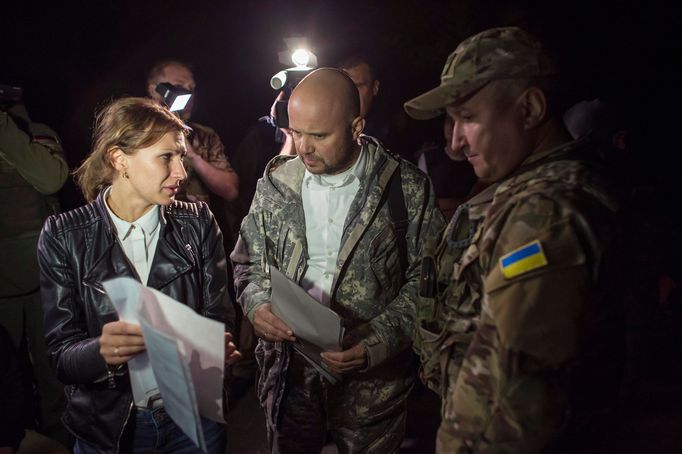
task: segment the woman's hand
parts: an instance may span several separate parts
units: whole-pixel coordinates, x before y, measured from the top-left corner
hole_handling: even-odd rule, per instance
[[[237,350],[235,345],[232,341],[233,337],[231,333],[227,332],[225,334],[225,365],[229,366],[241,359],[241,353]]]
[[[144,340],[140,326],[122,321],[109,322],[103,326],[102,333],[99,339],[100,343],[100,353],[108,365],[119,365],[124,363],[145,350]]]

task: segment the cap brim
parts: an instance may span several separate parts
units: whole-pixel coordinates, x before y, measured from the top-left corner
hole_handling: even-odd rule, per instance
[[[411,117],[417,120],[426,120],[434,118],[442,114],[445,108],[449,105],[487,83],[487,81],[479,81],[474,83],[454,84],[443,84],[429,91],[406,102],[404,105],[405,112]]]

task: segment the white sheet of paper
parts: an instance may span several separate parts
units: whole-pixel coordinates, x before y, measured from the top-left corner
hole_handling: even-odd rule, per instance
[[[172,419],[195,444],[203,453],[207,451],[195,396],[195,390],[189,366],[184,361],[179,349],[179,341],[150,326],[143,317],[141,321],[141,326],[154,373],[158,376],[163,378],[158,381],[158,387],[163,399],[164,409]]]
[[[143,318],[149,326],[176,340],[183,363],[188,366],[194,386],[199,414],[207,418],[224,424],[222,395],[225,351],[224,324],[197,314],[190,308],[156,290],[144,286],[134,279],[123,277],[102,283],[117,310],[121,319],[125,316],[126,321],[139,324]],[[152,361],[152,368],[160,391],[162,387],[160,381],[165,379],[164,375],[157,372]],[[155,340],[145,338],[148,356],[155,349],[148,344]],[[131,369],[131,383],[137,381]],[[161,391],[162,399],[166,398]]]
[[[145,287],[141,290],[144,296],[144,304],[140,311],[146,314],[146,319],[153,327],[178,340],[179,349],[184,361],[189,367],[196,391],[196,398],[200,414],[206,418],[219,422],[224,423],[223,412],[223,384],[225,353],[225,324],[207,318],[195,313],[192,309],[153,289]],[[157,374],[157,382],[162,378]]]
[[[341,343],[343,336],[343,329],[340,316],[314,299],[302,288],[274,267],[270,265],[271,277],[271,300],[273,313],[287,324],[293,331],[295,336],[304,339],[325,351],[341,351]]]
[[[118,314],[119,320],[140,326],[141,292],[142,287],[137,281],[127,278],[121,278],[108,281],[102,284],[105,289]],[[128,367],[134,402],[138,403],[146,401],[149,392],[158,388],[151,366],[147,351],[137,355],[128,361]],[[131,282],[138,285],[133,285]]]

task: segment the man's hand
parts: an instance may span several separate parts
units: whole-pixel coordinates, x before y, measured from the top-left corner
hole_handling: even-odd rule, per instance
[[[341,352],[325,352],[321,353],[322,360],[333,372],[340,373],[347,373],[362,368],[366,365],[366,352],[362,343],[358,343],[353,346]]]
[[[237,349],[234,343],[232,342],[233,338],[232,334],[226,331],[225,336],[225,365],[229,366],[240,360],[242,356],[240,352]]]
[[[194,149],[190,139],[185,140],[186,149],[185,160],[191,165],[192,163],[198,155]]]
[[[270,303],[266,303],[257,308],[254,313],[253,322],[254,330],[257,335],[265,340],[272,342],[285,341],[295,341],[296,339],[293,334],[293,332],[284,322],[275,315],[272,312]]]
[[[100,343],[100,353],[108,365],[119,365],[124,363],[145,350],[144,340],[140,326],[122,321],[109,322],[103,326],[102,333],[99,339]]]

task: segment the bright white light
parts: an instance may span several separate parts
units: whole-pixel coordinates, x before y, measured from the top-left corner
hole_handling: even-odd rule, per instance
[[[308,51],[304,49],[299,48],[292,53],[292,59],[293,63],[297,66],[307,66],[310,60],[310,55]]]
[[[169,109],[172,112],[183,110],[189,101],[192,95],[190,94],[186,94],[184,95],[179,95],[173,102]]]

